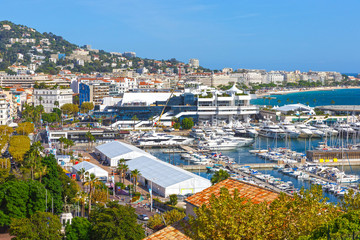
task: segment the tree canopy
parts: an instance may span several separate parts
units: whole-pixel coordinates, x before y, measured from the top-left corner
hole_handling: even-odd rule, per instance
[[[129,206],[123,206],[118,204],[114,202],[109,202],[107,208],[100,206],[92,211],[90,217],[90,221],[93,225],[92,235],[92,239],[113,240],[123,240],[121,239],[138,240],[143,239],[145,235],[141,225],[137,224],[137,216],[135,212],[135,209]]]
[[[191,118],[185,118],[181,121],[181,125],[182,129],[191,129],[194,125],[193,119]]]
[[[46,239],[57,240],[62,240],[60,229],[61,231],[61,225],[59,217],[50,213],[46,212],[37,212],[29,218],[14,219],[11,224],[10,231],[11,235],[15,235],[16,237],[12,239],[19,240],[25,239],[32,240]]]
[[[91,239],[91,228],[92,228],[91,224],[88,219],[81,217],[76,217],[72,219],[72,223],[67,225],[65,229],[66,237],[67,240],[87,240]]]

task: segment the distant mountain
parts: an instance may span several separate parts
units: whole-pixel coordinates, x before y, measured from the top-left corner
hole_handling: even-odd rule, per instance
[[[111,72],[115,69],[135,69],[147,71],[151,73],[166,72],[164,71],[177,73],[179,63],[187,72],[193,69],[187,64],[181,63],[175,59],[158,61],[151,59],[146,59],[137,57],[130,55],[123,56],[117,53],[111,53],[101,50],[96,50],[88,49],[84,46],[80,47],[52,33],[41,33],[32,28],[22,25],[15,24],[9,21],[0,21],[0,70],[4,71],[11,72],[8,67],[12,65],[24,65],[37,72],[42,72],[50,74],[56,74],[62,69],[68,69],[74,72],[88,73],[97,72]],[[211,71],[208,69],[203,69],[201,66],[197,71]]]

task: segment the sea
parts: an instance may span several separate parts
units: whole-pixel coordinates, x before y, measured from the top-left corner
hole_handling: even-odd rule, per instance
[[[272,95],[275,99],[270,99],[270,105],[277,105],[281,106],[292,102],[297,103],[307,104],[313,107],[315,106],[328,105],[332,103],[336,105],[360,105],[360,89],[338,89],[331,91],[321,91],[303,92],[291,93],[284,95]],[[279,140],[276,141],[268,138],[258,137],[253,145],[254,146],[238,148],[236,151],[223,151],[222,154],[227,155],[235,159],[238,164],[259,163],[265,163],[265,160],[249,153],[249,150],[256,149],[263,149],[279,147],[285,147],[285,140]],[[164,161],[169,162],[175,165],[185,165],[190,164],[186,161],[182,160],[179,153],[172,154],[164,153],[164,149],[153,149],[148,151],[158,158]],[[313,148],[317,146],[319,142],[324,141],[321,139],[306,139],[292,139],[290,143],[292,150],[299,152],[305,153],[305,150]],[[303,187],[309,189],[311,184],[308,181],[300,180],[284,174],[274,169],[261,169],[260,172],[267,173],[280,178],[284,181],[289,181],[293,182],[294,186],[299,189]],[[360,166],[355,166],[346,165],[338,167],[348,174],[355,174],[360,175]],[[340,199],[329,193],[324,192],[324,196],[328,198],[330,202],[338,202]],[[210,179],[212,175],[212,172],[200,171],[194,173],[206,178]],[[264,99],[257,99],[250,102],[253,104],[264,105]],[[269,100],[266,99],[265,105],[269,105]]]

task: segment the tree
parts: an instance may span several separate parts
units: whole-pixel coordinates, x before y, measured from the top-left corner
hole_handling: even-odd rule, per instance
[[[67,225],[65,229],[65,233],[66,237],[67,240],[89,240],[91,237],[91,228],[92,228],[91,224],[88,219],[87,219],[83,217],[76,217],[72,219],[72,223]]]
[[[155,229],[160,227],[164,225],[166,226],[171,225],[183,219],[186,215],[184,212],[173,209],[175,210],[168,211],[162,214],[162,217],[160,214],[156,214],[149,218],[148,225],[150,228]],[[164,221],[165,219],[165,223]]]
[[[326,202],[327,198],[323,198],[322,188],[317,185],[308,190],[301,189],[300,194],[295,194],[293,198],[281,192],[277,199],[272,202],[253,203],[250,199],[241,197],[236,189],[232,195],[226,188],[221,188],[219,198],[214,195],[210,198],[209,203],[194,210],[197,217],[190,216],[189,221],[189,228],[185,231],[192,239],[252,239],[256,236],[261,236],[262,239],[299,239],[300,236],[306,236],[310,234],[325,222],[332,220],[340,214],[340,210],[333,205]]]
[[[333,100],[331,100],[331,104],[334,105],[335,103],[335,101]]]
[[[134,190],[136,193],[137,189],[137,184],[138,176],[141,175],[140,171],[137,169],[135,169],[131,171],[131,173],[133,180]]]
[[[69,103],[62,105],[61,108],[62,112],[67,115],[74,115],[79,112],[79,110],[78,105],[73,104]]]
[[[62,212],[63,200],[65,196],[63,196],[63,191],[70,186],[68,186],[61,181],[61,177],[62,173],[64,175],[69,179],[63,171],[61,167],[59,166],[58,165],[54,155],[50,155],[45,157],[41,160],[42,165],[47,167],[47,174],[42,178],[42,182],[48,191],[52,196],[53,199],[49,200],[53,200],[54,212],[55,213],[57,214]]]
[[[79,191],[74,199],[76,203],[77,201],[81,206],[81,217],[85,217],[85,207],[88,197],[87,193],[83,191]]]
[[[93,226],[92,231],[92,239],[113,240],[123,240],[121,239],[138,240],[143,239],[145,236],[144,231],[139,223],[137,225],[137,216],[135,212],[135,209],[129,206],[123,206],[114,202],[110,202],[107,204],[107,208],[100,206],[92,211],[91,215],[90,220]]]
[[[220,171],[215,172],[213,176],[211,178],[211,182],[213,185],[226,179],[230,177],[229,173],[226,171],[222,169],[218,170]]]
[[[193,119],[191,118],[184,118],[181,122],[181,127],[184,129],[191,129],[194,125]]]
[[[59,105],[59,101],[54,101],[54,106],[58,108],[59,108],[60,104]]]
[[[10,229],[10,234],[17,237],[12,239],[27,239],[31,240],[44,239],[61,240],[61,225],[59,217],[50,213],[44,212],[37,212],[29,218],[14,219],[11,224]]]
[[[14,160],[21,164],[23,163],[25,153],[29,151],[30,149],[30,140],[28,136],[18,135],[14,135],[10,138],[9,147],[9,152],[12,156]]]
[[[91,205],[92,195],[94,190],[96,186],[100,184],[100,182],[98,178],[92,172],[89,176],[89,173],[87,172],[86,183],[85,181],[84,186],[89,186],[89,202],[88,211],[90,216],[91,209]]]
[[[301,238],[304,239],[359,239],[360,235],[360,210],[356,210],[345,213],[329,222],[324,223],[317,229],[313,233],[306,237]]]
[[[94,109],[94,105],[93,102],[83,102],[81,105],[81,112],[83,113],[87,113],[92,110]]]
[[[95,138],[91,133],[89,130],[86,134],[87,135],[85,135],[88,140],[88,148],[89,150],[93,142],[95,142],[96,139]]]
[[[178,198],[176,194],[171,194],[169,197],[170,200],[169,201],[170,205],[175,206],[178,202]]]
[[[10,159],[6,158],[0,158],[0,184],[1,184],[6,181],[7,178],[9,177],[11,168],[11,164]]]
[[[28,136],[29,134],[34,132],[35,128],[34,129],[34,124],[29,122],[25,122],[23,123],[19,123],[17,129],[16,127],[16,132],[19,134]]]
[[[135,131],[135,125],[136,121],[138,121],[139,120],[137,116],[135,115],[130,119],[133,120],[134,123],[132,124],[134,124],[133,128]]]

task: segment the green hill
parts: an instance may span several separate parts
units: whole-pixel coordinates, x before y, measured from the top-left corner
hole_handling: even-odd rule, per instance
[[[152,59],[148,59],[137,57],[124,57],[101,50],[97,50],[89,51],[83,47],[84,51],[88,52],[87,56],[82,56],[74,55],[74,50],[79,49],[80,47],[52,33],[41,33],[32,28],[22,25],[15,24],[9,21],[0,21],[0,71],[5,71],[10,72],[8,67],[15,64],[27,66],[31,65],[36,68],[36,72],[43,72],[49,74],[56,74],[62,69],[67,69],[76,72],[84,73],[101,72],[112,72],[114,68],[137,69],[142,67],[146,67],[150,73],[157,73],[159,70],[164,71],[172,71],[176,73],[178,70],[177,65],[182,64],[183,68],[187,70],[191,67],[174,59],[157,61]],[[208,69],[204,69],[200,67],[197,71],[211,71]],[[66,57],[57,58],[58,54]],[[53,59],[56,55],[56,60]]]

